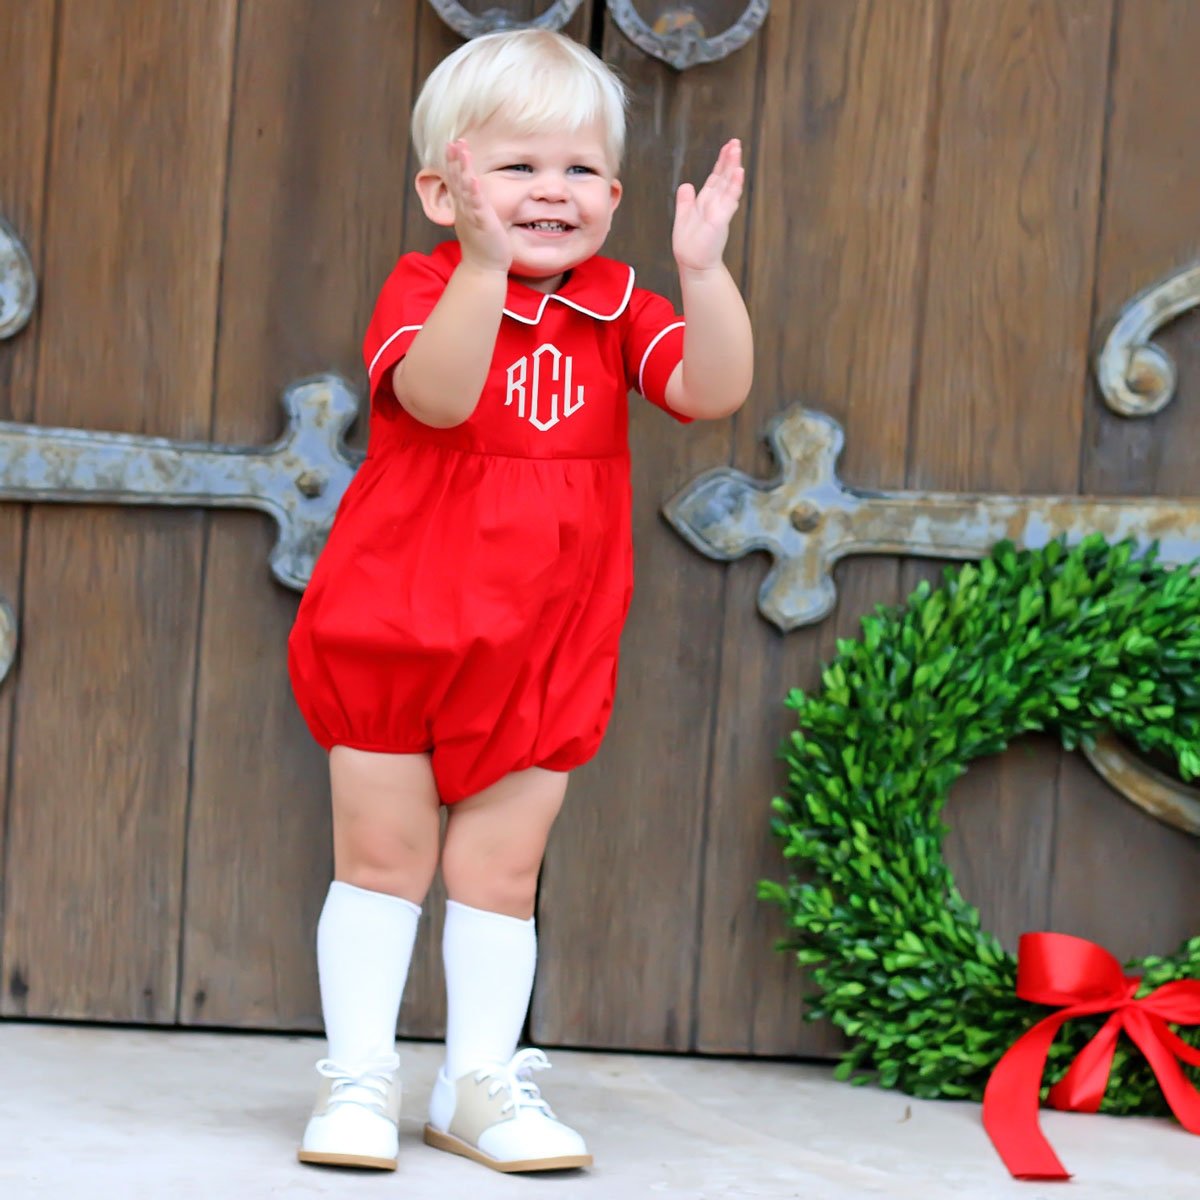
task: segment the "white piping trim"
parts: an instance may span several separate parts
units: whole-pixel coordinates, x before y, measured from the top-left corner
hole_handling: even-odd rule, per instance
[[[423,325],[415,325],[402,327],[390,336],[383,344],[372,360],[368,370],[369,378],[373,373],[376,365],[389,345],[404,333],[421,329]]]
[[[686,321],[678,321],[664,328],[652,341],[645,352],[638,371],[638,392],[644,396],[643,380],[644,370],[648,359],[651,353],[660,340],[668,333],[675,329],[685,327]]]
[[[552,299],[596,319],[610,322],[620,316],[627,306],[633,290],[635,279],[635,273],[633,267],[628,267],[629,275],[625,292],[618,307],[610,314],[597,313],[573,301],[555,293],[544,295],[534,318],[527,318],[507,308],[503,309],[504,314],[522,323],[529,325],[536,325],[540,322],[547,304]]]

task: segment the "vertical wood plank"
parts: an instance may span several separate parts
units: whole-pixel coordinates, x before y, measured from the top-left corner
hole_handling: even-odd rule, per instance
[[[13,762],[5,935],[10,982],[0,1007],[7,1014],[150,1021],[173,1020],[201,542],[196,514],[39,507],[31,515],[24,589],[24,624]],[[234,15],[233,0],[210,0],[182,6],[130,5],[114,0],[64,0],[60,18],[52,156],[48,180],[36,420],[46,423],[202,438],[209,426],[220,226]]]
[[[701,468],[729,459],[733,427],[726,421],[682,428],[635,396],[631,398],[636,590],[622,645],[621,679],[611,728],[597,758],[576,773],[552,839],[542,879],[538,911],[541,952],[531,1022],[532,1037],[545,1043],[686,1050],[691,1045],[703,823],[719,645],[722,577],[679,540],[658,516],[664,500]],[[740,134],[754,155],[753,123],[762,37],[721,63],[676,73],[638,51],[608,22],[604,57],[622,73],[633,93],[623,177],[626,193],[604,253],[634,264],[640,284],[678,298],[678,279],[670,249],[675,187],[684,180],[703,181],[725,139]],[[744,269],[745,206],[733,225],[726,261],[737,279]]]
[[[55,7],[54,0],[38,0],[33,3],[0,5],[0,77],[8,82],[9,95],[0,109],[0,212],[26,244],[37,275],[42,273],[44,242],[41,234],[50,115]],[[0,419],[28,422],[33,412],[40,315],[36,308],[28,326],[14,338],[0,341]],[[7,827],[10,739],[17,671],[0,687],[0,881],[0,934],[2,938],[6,886],[14,868],[7,857]],[[19,603],[26,513],[23,505],[0,505],[0,595],[16,608]],[[20,993],[25,981],[5,970],[4,944],[0,940],[0,979]]]
[[[240,17],[220,308],[214,438],[221,443],[262,444],[277,438],[284,419],[279,397],[290,382],[321,371],[337,371],[361,389],[360,345],[377,284],[395,260],[409,187],[405,173],[417,3],[332,5],[319,0],[244,0]],[[275,524],[256,514],[221,513],[209,516],[196,727],[195,778],[187,840],[187,878],[181,1020],[188,1024],[320,1029],[321,1019],[315,968],[315,927],[332,871],[327,760],[308,734],[291,695],[286,668],[286,640],[299,598],[273,581],[267,565]]]
[[[1105,106],[1111,4],[1085,0],[1005,0],[989,5],[950,4],[941,69],[941,105],[931,231],[927,314],[916,398],[909,483],[916,488],[1013,493],[1072,492],[1077,489]],[[1057,783],[1062,756],[1046,739],[1029,739],[998,758],[982,761],[955,787],[947,807],[947,855],[964,894],[980,907],[985,923],[1011,948],[1022,930],[1046,927]],[[920,569],[908,567],[905,582],[914,584]]]
[[[1114,48],[1093,344],[1100,347],[1119,311],[1133,295],[1159,278],[1195,261],[1200,251],[1200,230],[1195,219],[1195,198],[1200,192],[1200,158],[1196,153],[1194,114],[1200,101],[1200,79],[1194,67],[1200,40],[1200,6],[1175,0],[1140,0],[1120,6]],[[1200,902],[1200,840],[1160,824],[1108,789],[1080,758],[1067,761],[1061,784],[1051,900],[1052,928],[1098,940],[1120,957],[1169,952],[1195,931]],[[1131,420],[1111,414],[1091,380],[1087,395],[1082,480],[1084,491],[1098,494],[1197,495],[1196,448],[1200,434],[1200,409],[1192,399],[1200,365],[1194,317],[1155,337],[1174,357],[1181,381],[1179,397],[1155,418]]]
[[[754,148],[757,167],[750,256],[751,306],[757,322],[758,379],[752,401],[738,420],[737,458],[744,469],[765,473],[774,468],[759,445],[761,432],[774,414],[799,402],[833,415],[847,431],[843,477],[861,486],[899,486],[903,481],[921,258],[922,193],[938,5],[797,3],[773,13],[764,66],[764,101]],[[729,571],[707,846],[696,1046],[704,1051],[777,1054],[818,1052],[830,1046],[829,1031],[802,1023],[803,978],[791,958],[774,952],[774,941],[783,931],[778,912],[755,901],[756,880],[786,874],[769,830],[769,799],[783,787],[783,771],[774,756],[791,721],[782,701],[791,686],[812,686],[837,634],[852,632],[862,611],[894,598],[898,570],[892,562],[856,562],[838,571],[839,608],[823,626],[782,637],[754,609],[764,564],[757,558],[713,571]]]

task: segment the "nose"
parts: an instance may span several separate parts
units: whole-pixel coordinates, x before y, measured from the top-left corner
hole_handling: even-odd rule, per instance
[[[540,200],[555,201],[563,201],[567,199],[568,195],[566,180],[562,173],[555,171],[542,171],[535,176],[531,193],[531,198]]]

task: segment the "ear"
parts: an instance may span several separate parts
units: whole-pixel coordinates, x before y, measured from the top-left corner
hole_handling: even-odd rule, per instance
[[[423,168],[415,177],[414,185],[426,216],[434,224],[445,227],[452,227],[456,221],[453,203],[443,175],[433,168]]]
[[[614,178],[611,182],[610,189],[611,211],[615,211],[619,205],[623,192],[623,186],[619,179]]]

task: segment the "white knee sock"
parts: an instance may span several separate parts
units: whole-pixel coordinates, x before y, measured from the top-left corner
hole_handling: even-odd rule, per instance
[[[317,927],[317,952],[321,999],[330,1059],[342,1067],[351,1068],[384,1059],[394,1053],[397,1016],[411,961],[421,908],[408,900],[336,881],[331,884]]]
[[[485,1063],[507,1062],[513,1055],[525,1021],[533,984],[537,951],[535,919],[524,920],[467,906],[451,900],[447,902],[443,941],[443,954],[447,991],[446,1073],[452,1081]]]

